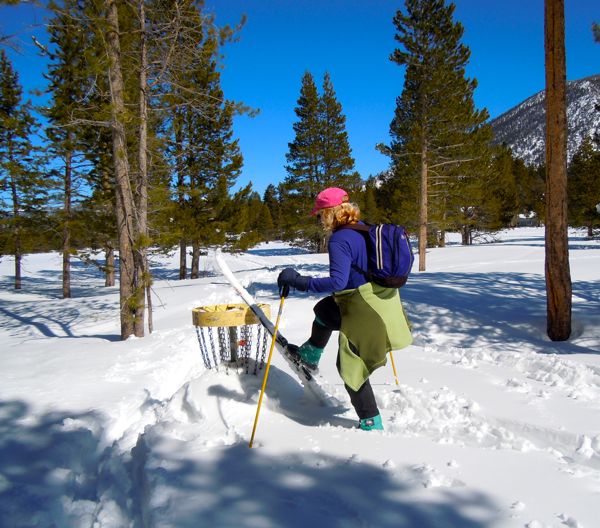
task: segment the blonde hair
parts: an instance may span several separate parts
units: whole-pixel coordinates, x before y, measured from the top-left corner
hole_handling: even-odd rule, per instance
[[[355,223],[360,220],[360,209],[355,203],[345,202],[334,207],[320,209],[319,214],[321,222],[325,230],[332,231],[343,225]]]

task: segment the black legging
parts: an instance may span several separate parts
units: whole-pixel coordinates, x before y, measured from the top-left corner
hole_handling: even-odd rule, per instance
[[[325,348],[330,338],[333,331],[339,331],[341,327],[341,314],[337,304],[332,296],[328,296],[318,302],[313,309],[318,320],[313,321],[311,335],[309,340],[312,345],[319,348]],[[379,414],[373,391],[368,378],[358,391],[354,391],[348,385],[344,384],[349,395],[353,406],[360,420],[373,417]],[[339,351],[338,349],[337,365],[339,370]],[[358,355],[358,350],[352,347],[352,351]]]

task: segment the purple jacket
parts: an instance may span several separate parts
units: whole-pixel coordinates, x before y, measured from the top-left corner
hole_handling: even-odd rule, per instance
[[[367,252],[365,239],[361,233],[350,229],[340,229],[333,232],[329,240],[328,249],[330,268],[329,277],[318,278],[310,277],[308,285],[308,291],[320,293],[330,293],[359,287],[367,282],[362,274],[352,268],[353,263],[363,270],[367,270]]]

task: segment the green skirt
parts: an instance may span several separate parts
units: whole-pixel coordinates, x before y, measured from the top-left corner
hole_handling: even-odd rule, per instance
[[[339,356],[338,367],[341,378],[353,390],[358,391],[374,370],[387,363],[387,352],[404,348],[412,344],[412,335],[402,305],[398,288],[386,288],[370,282],[355,289],[341,291],[333,294],[341,313],[341,327],[339,335]]]

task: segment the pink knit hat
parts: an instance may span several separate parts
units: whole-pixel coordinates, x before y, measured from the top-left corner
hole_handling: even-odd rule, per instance
[[[310,214],[313,215],[317,214],[319,210],[336,206],[349,201],[348,195],[346,191],[340,188],[334,187],[330,187],[320,192],[315,199],[315,205]]]

